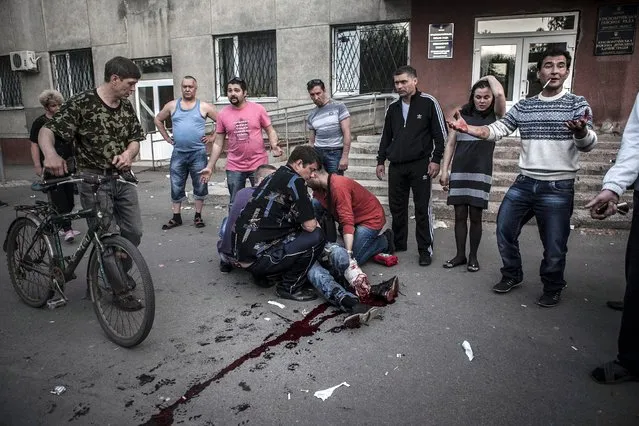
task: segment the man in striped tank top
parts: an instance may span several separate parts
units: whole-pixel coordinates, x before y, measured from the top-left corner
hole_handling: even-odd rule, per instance
[[[174,146],[170,164],[170,175],[172,208],[173,216],[161,229],[166,230],[182,225],[181,208],[181,203],[186,199],[185,188],[187,177],[191,176],[195,206],[194,224],[198,229],[205,226],[201,214],[205,198],[208,194],[208,186],[206,182],[201,181],[199,172],[207,165],[206,143],[212,142],[214,135],[209,137],[205,133],[205,125],[207,117],[215,121],[218,113],[213,105],[196,99],[197,81],[193,76],[186,76],[182,79],[181,86],[182,97],[167,103],[154,120],[156,127],[166,141]],[[172,124],[172,137],[166,130],[165,123],[170,117]]]

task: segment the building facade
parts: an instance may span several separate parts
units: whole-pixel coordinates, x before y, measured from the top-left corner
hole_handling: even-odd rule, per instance
[[[418,71],[422,88],[438,98],[444,110],[449,111],[466,102],[473,82],[483,75],[493,74],[502,81],[510,104],[539,92],[540,88],[536,76],[536,63],[541,52],[550,44],[556,44],[570,51],[573,56],[571,75],[566,85],[572,92],[587,97],[593,110],[596,125],[605,131],[621,131],[630,112],[639,88],[639,37],[634,29],[637,23],[636,15],[639,2],[594,0],[590,1],[542,0],[531,3],[516,3],[504,0],[496,0],[489,3],[471,2],[452,8],[445,3],[427,3],[414,1],[412,5],[411,32],[411,63]],[[454,23],[452,59],[428,59],[430,24]]]
[[[379,84],[359,77],[367,69],[365,58],[383,71],[373,78],[378,81],[385,75],[385,91],[392,90],[392,81],[389,76],[394,64],[408,62],[408,21],[410,17],[410,0],[381,1],[377,0],[245,0],[240,2],[229,0],[0,0],[0,121],[0,138],[5,164],[29,163],[28,129],[35,118],[43,112],[36,97],[45,88],[56,88],[66,96],[100,84],[105,62],[116,55],[129,57],[138,63],[143,73],[133,101],[145,130],[152,130],[152,117],[168,101],[179,95],[179,81],[183,75],[194,75],[199,82],[198,97],[225,105],[224,82],[231,77],[240,76],[248,82],[250,96],[270,110],[309,102],[306,81],[319,77],[331,86],[331,92],[347,94],[380,91]],[[395,53],[404,59],[386,62],[380,50],[370,48],[370,41],[361,34],[370,34],[370,28],[403,34],[402,50]],[[38,71],[11,71],[10,52],[33,51],[38,59]]]
[[[468,100],[468,91],[475,79],[491,73],[503,82],[510,105],[540,90],[534,66],[542,49],[556,43],[573,53],[574,59],[566,86],[573,92],[585,96],[591,104],[597,125],[607,131],[621,131],[639,87],[639,57],[633,46],[637,43],[636,18],[629,18],[638,2],[594,0],[590,1],[542,0],[528,5],[499,0],[485,4],[475,3],[451,4],[402,0],[185,0],[0,0],[0,129],[0,142],[5,164],[30,163],[28,131],[34,119],[43,112],[36,96],[46,88],[57,88],[67,97],[100,84],[105,62],[116,54],[132,58],[144,73],[132,101],[146,130],[153,132],[153,117],[165,103],[179,95],[179,81],[184,74],[197,77],[199,98],[225,105],[224,82],[235,75],[247,80],[250,96],[270,110],[299,107],[303,111],[309,101],[305,82],[320,77],[334,96],[392,92],[392,70],[408,62],[417,69],[421,89],[436,96],[447,114]],[[609,37],[631,40],[626,51],[602,52],[603,15],[616,13],[617,7],[629,27]],[[37,71],[12,71],[12,52],[35,52]],[[141,147],[142,158],[149,159],[150,143]],[[150,133],[149,142],[158,136]]]

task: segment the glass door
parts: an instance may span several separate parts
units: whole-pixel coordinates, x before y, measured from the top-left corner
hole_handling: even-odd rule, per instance
[[[508,109],[520,100],[534,96],[541,92],[542,86],[537,77],[537,62],[544,51],[550,47],[557,46],[569,52],[573,58],[568,77],[564,84],[564,88],[571,91],[572,71],[574,67],[575,35],[562,35],[550,36],[546,35],[537,37],[515,37],[487,39],[476,39],[473,66],[473,83],[483,76],[492,75],[504,86]]]
[[[523,61],[521,78],[520,93],[519,95],[520,99],[529,98],[535,96],[540,93],[542,89],[542,85],[537,77],[537,63],[541,58],[541,54],[547,49],[556,46],[570,53],[574,62],[575,40],[575,36],[546,36],[544,37],[528,37],[523,39]],[[564,83],[564,88],[570,92],[571,88],[573,64],[571,64],[568,77]]]
[[[487,75],[493,75],[502,85],[504,88],[508,109],[520,100],[520,92],[522,60],[521,62],[523,38],[495,38],[493,39],[476,39],[475,43],[473,67],[473,84],[480,78]]]
[[[160,79],[158,80],[142,80],[137,83],[136,88],[135,105],[138,117],[142,126],[146,133],[146,141],[141,142],[140,151],[140,159],[154,161],[170,158],[172,151],[172,146],[164,142],[162,135],[158,132],[154,123],[154,118],[158,114],[165,104],[174,99],[173,92],[173,79]],[[165,122],[166,127],[170,130],[171,125],[170,119]]]

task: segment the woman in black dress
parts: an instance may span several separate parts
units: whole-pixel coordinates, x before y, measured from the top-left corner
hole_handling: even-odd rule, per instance
[[[443,268],[453,268],[460,265],[468,264],[467,269],[471,272],[477,272],[480,268],[477,257],[477,253],[482,233],[482,211],[487,208],[492,180],[494,142],[484,141],[466,134],[449,130],[448,138],[443,160],[440,181],[443,190],[448,192],[447,204],[455,207],[455,236],[457,252],[455,257],[443,264]],[[479,126],[491,124],[505,114],[506,104],[503,88],[494,76],[485,76],[473,85],[468,103],[461,108],[461,114],[468,124]],[[469,234],[470,248],[468,260],[465,253],[467,233]],[[470,232],[467,222],[470,217]]]

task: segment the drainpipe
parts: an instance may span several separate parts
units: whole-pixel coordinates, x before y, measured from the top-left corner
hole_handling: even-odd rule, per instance
[[[284,111],[285,117],[285,133],[286,143],[286,147],[287,159],[290,154],[289,147],[288,124],[288,110],[286,107]]]
[[[377,93],[374,93],[373,106],[373,133],[376,134],[376,113],[377,97]]]
[[[0,181],[3,183],[5,183],[6,179],[5,178],[4,168],[3,157],[2,148],[0,145]]]

